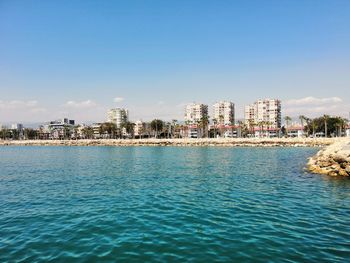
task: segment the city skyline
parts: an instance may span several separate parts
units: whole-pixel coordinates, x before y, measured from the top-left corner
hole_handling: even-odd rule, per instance
[[[183,119],[183,110],[186,104],[196,102],[211,105],[218,101],[225,100],[235,102],[236,119],[244,119],[244,106],[260,98],[277,98],[282,101],[283,109],[282,114],[296,117],[301,114],[312,117],[328,114],[349,118],[350,102],[350,80],[348,76],[350,65],[350,37],[348,31],[350,20],[348,16],[350,5],[349,1],[316,2],[274,1],[249,3],[224,1],[219,4],[208,1],[190,1],[186,3],[153,1],[149,3],[139,1],[98,3],[83,1],[70,2],[66,1],[54,2],[31,1],[27,2],[1,1],[0,6],[0,58],[0,123],[17,122],[41,122],[66,116],[81,122],[105,121],[105,112],[112,108],[121,107],[129,109],[130,119],[137,120],[166,119]]]

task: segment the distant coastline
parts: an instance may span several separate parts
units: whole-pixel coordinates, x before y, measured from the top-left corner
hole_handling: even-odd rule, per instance
[[[0,140],[0,146],[177,146],[192,147],[190,146],[217,147],[321,147],[333,144],[338,139],[334,138],[221,138],[187,139],[153,139],[92,139],[70,140]]]

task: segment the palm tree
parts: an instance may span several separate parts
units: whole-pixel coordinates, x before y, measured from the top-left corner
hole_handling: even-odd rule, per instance
[[[248,133],[249,132],[246,125],[241,121],[238,121],[238,126],[240,130],[241,136],[242,137],[246,137],[246,136]]]
[[[286,124],[286,128],[287,138],[288,136],[288,132],[289,124],[292,119],[290,116],[285,116],[284,120],[285,120]]]
[[[336,120],[336,124],[335,122],[337,136],[341,137],[342,135],[342,130],[345,128],[347,121],[348,120],[341,117],[337,117],[335,118]]]
[[[253,119],[249,119],[248,121],[249,125],[247,126],[249,126],[250,134],[253,135],[254,133],[256,123],[255,122]]]
[[[220,130],[220,136],[222,137],[223,132],[224,120],[224,116],[223,115],[219,115]]]
[[[216,118],[214,118],[212,119],[214,126],[214,138],[216,138],[216,137],[217,133],[216,135],[217,131],[216,133],[217,124],[218,122]]]
[[[189,127],[191,124],[192,123],[188,120],[186,120],[185,123],[185,137],[189,137]]]
[[[310,128],[312,124],[312,119],[311,119],[307,117],[305,117],[306,127],[305,125],[304,129],[306,132],[307,136],[309,136],[311,132],[311,129]]]
[[[234,119],[232,118],[230,122],[231,134],[232,138],[233,138],[233,134],[234,126],[235,122],[234,124]]]
[[[152,119],[151,126],[152,131],[156,132],[155,133],[155,138],[158,138],[158,132],[163,130],[163,125],[164,125],[163,121],[162,121],[158,119],[154,119],[153,121]]]
[[[92,139],[94,132],[93,128],[88,126],[88,127],[83,128],[82,133],[84,138],[88,139]]]
[[[106,137],[111,138],[115,138],[115,134],[116,134],[117,127],[115,123],[107,122],[103,123],[102,123],[100,127],[100,134],[104,134]],[[125,124],[125,123],[124,121],[122,124],[122,128]]]
[[[134,123],[127,121],[122,124],[122,128],[124,128],[127,134],[132,136],[133,139],[134,137],[134,131],[135,123]]]
[[[325,131],[324,129],[325,137],[328,137],[327,131],[328,132],[327,124],[329,117],[330,116],[325,114],[323,117],[324,123],[324,127]]]
[[[174,138],[175,136],[175,131],[177,126],[177,122],[179,122],[175,119],[173,119],[172,122],[171,137]]]
[[[202,129],[202,136],[204,137],[208,137],[208,129],[207,129],[209,122],[209,116],[205,115],[206,116],[203,116],[199,122],[199,124]],[[205,135],[204,134],[205,131],[207,131]]]
[[[71,133],[71,131],[69,127],[65,125],[63,129],[64,129],[64,132],[63,139],[70,139]]]
[[[312,127],[313,137],[315,137],[315,133],[318,128],[318,126],[317,119],[313,119],[311,122]]]
[[[303,115],[300,115],[299,118],[300,122],[302,127],[304,128],[304,120],[305,122],[307,118]]]

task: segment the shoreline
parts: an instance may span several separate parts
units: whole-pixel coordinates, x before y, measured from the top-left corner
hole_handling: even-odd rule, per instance
[[[214,138],[192,139],[187,138],[185,139],[157,139],[151,138],[149,139],[92,139],[70,140],[18,140],[14,141],[8,140],[0,140],[0,146],[115,146],[119,147],[128,146],[167,146],[190,147],[194,146],[199,147],[276,147],[321,147],[328,146],[336,142],[339,138]]]
[[[134,147],[199,147],[258,147],[262,148],[283,147],[321,147],[315,156],[310,157],[306,165],[306,170],[312,173],[333,176],[350,176],[350,137],[342,138],[221,138],[185,139],[156,139],[152,138],[144,139],[92,139],[68,140],[0,140],[0,147],[13,146],[53,146],[84,147],[93,146]]]

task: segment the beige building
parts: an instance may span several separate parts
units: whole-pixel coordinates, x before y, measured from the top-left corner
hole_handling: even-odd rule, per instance
[[[194,138],[201,138],[206,136],[208,129],[207,125],[203,127],[200,122],[205,118],[209,119],[208,118],[208,106],[204,104],[193,103],[187,105],[185,111],[185,121],[188,126],[187,132],[187,136],[185,137]]]
[[[208,106],[204,104],[193,103],[187,105],[185,111],[185,122],[188,122],[188,124],[196,124],[202,120],[202,118],[207,117],[208,117]]]
[[[142,137],[149,137],[150,135],[151,130],[150,127],[150,123],[143,122],[142,120],[139,120],[135,122],[134,131],[134,136],[141,138]]]
[[[253,122],[255,126],[262,122],[268,123],[268,126],[272,128],[281,128],[281,101],[276,99],[260,99],[262,100],[257,100],[254,104],[246,106],[245,109],[245,124],[250,126]]]
[[[116,124],[117,128],[121,128],[122,123],[127,122],[129,117],[129,115],[128,110],[121,108],[115,108],[108,111],[108,116],[107,121],[112,123]]]
[[[216,119],[218,124],[223,125],[234,125],[235,115],[234,103],[226,101],[221,101],[216,103],[213,106],[213,118]]]

